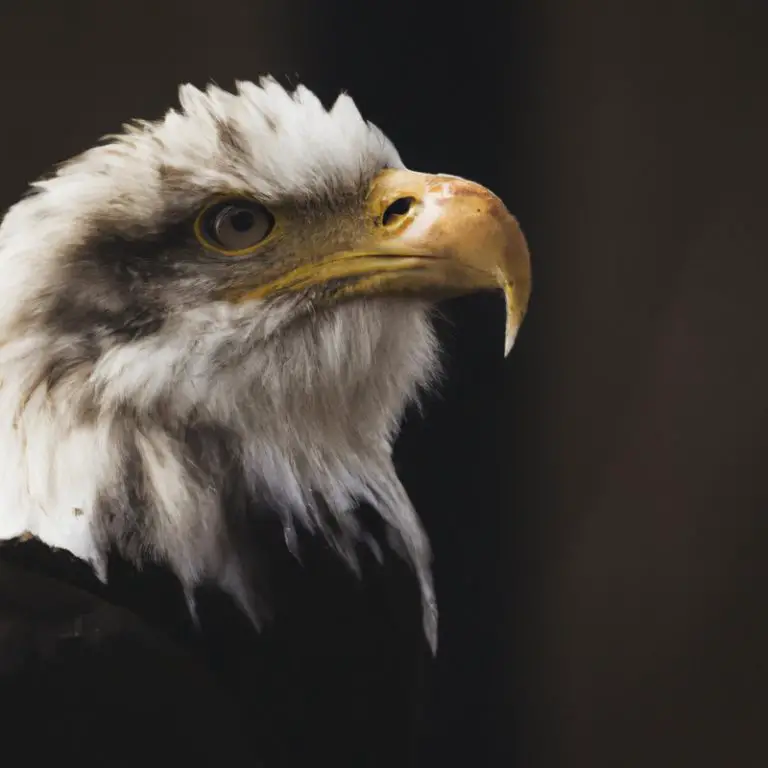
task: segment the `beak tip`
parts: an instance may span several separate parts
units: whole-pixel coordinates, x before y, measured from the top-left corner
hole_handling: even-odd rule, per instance
[[[504,357],[506,358],[510,353],[514,345],[522,320],[522,316],[513,285],[504,275],[499,274],[499,280],[502,286],[505,299],[506,319],[504,349]]]
[[[508,328],[505,338],[504,353],[504,357],[507,358],[513,348],[516,335],[516,330],[509,330]]]

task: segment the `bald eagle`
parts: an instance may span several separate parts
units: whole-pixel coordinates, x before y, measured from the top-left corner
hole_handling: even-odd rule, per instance
[[[485,188],[455,176],[422,174],[406,170],[393,144],[342,94],[329,110],[304,86],[288,93],[274,79],[237,83],[236,92],[181,86],[180,105],[155,122],[139,121],[61,166],[8,211],[0,228],[0,541],[31,538],[56,551],[66,551],[105,581],[112,555],[140,567],[159,563],[178,579],[193,615],[199,585],[215,583],[257,626],[263,618],[257,557],[245,532],[252,510],[266,510],[282,524],[286,547],[294,550],[297,529],[318,533],[354,568],[360,542],[372,541],[355,510],[363,502],[376,511],[419,579],[427,637],[436,642],[436,615],[427,538],[392,465],[392,445],[406,405],[437,377],[438,346],[431,322],[432,305],[442,298],[485,289],[502,291],[507,303],[507,353],[526,310],[530,288],[529,256],[520,228],[499,199]]]

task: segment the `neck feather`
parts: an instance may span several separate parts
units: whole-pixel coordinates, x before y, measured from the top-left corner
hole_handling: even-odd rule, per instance
[[[30,533],[53,547],[66,549],[89,563],[105,579],[107,553],[113,548],[138,565],[148,559],[168,565],[190,594],[203,581],[212,580],[230,593],[255,622],[259,619],[250,553],[239,544],[238,521],[253,508],[270,509],[284,524],[288,545],[298,524],[324,535],[354,568],[356,544],[365,537],[354,510],[363,501],[379,512],[415,569],[422,589],[427,634],[434,644],[436,618],[427,538],[393,467],[390,450],[406,406],[437,372],[437,346],[425,306],[403,301],[351,302],[306,320],[280,325],[279,310],[270,317],[249,317],[244,310],[220,306],[184,315],[152,336],[105,350],[95,361],[72,354],[78,340],[53,338],[43,329],[0,345],[0,456],[0,540]]]

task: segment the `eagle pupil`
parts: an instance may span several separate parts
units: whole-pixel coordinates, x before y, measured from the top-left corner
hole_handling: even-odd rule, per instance
[[[254,214],[250,211],[241,209],[235,211],[230,218],[230,224],[234,230],[240,233],[248,232],[254,225]]]

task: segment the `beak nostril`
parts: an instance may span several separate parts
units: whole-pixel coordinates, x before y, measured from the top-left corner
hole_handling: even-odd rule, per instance
[[[416,201],[414,197],[401,197],[392,202],[386,209],[382,216],[381,222],[383,226],[388,226],[395,223],[403,216],[407,215]]]

